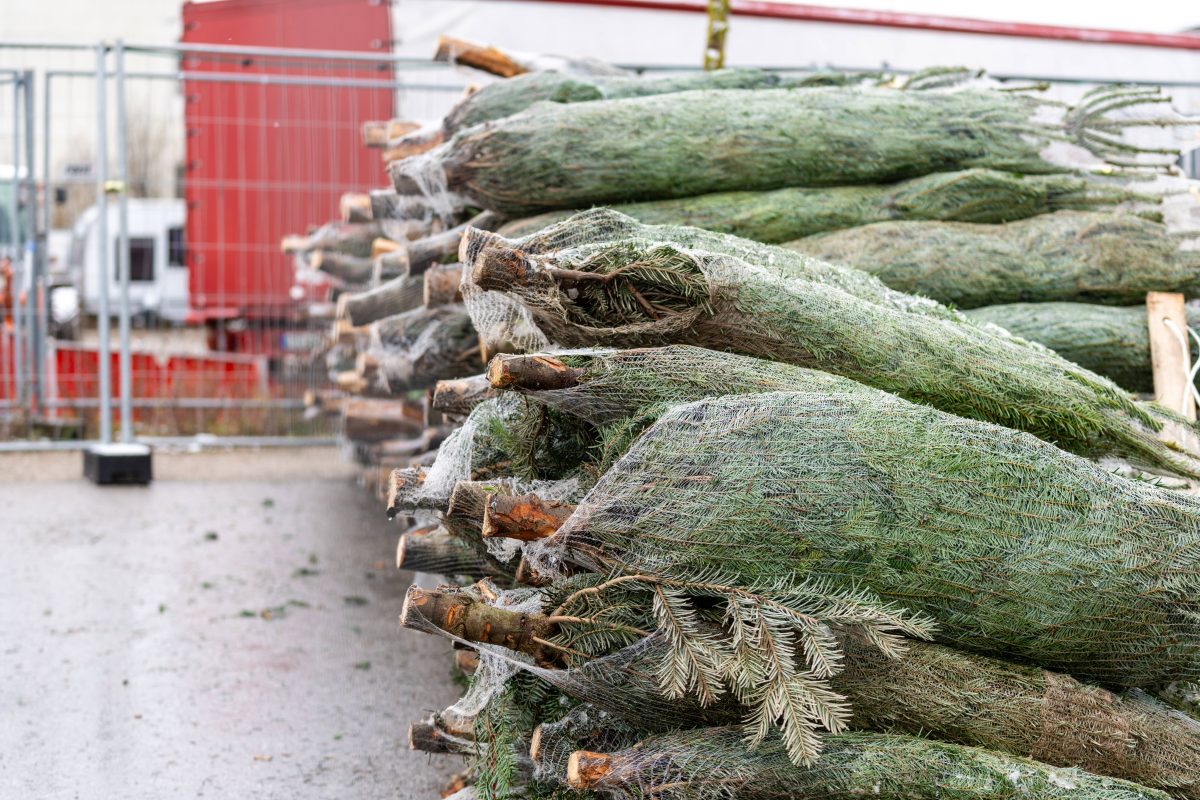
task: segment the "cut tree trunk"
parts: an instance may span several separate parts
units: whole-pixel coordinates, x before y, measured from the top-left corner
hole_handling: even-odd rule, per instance
[[[491,231],[503,221],[499,215],[489,212],[483,212],[457,227],[420,239],[409,242],[407,246],[408,274],[415,275],[423,273],[438,261],[458,253],[463,234],[470,228],[486,231]]]
[[[493,495],[503,490],[500,485],[488,482],[464,480],[456,483],[450,495],[449,501],[443,516],[447,529],[469,541],[481,541],[481,534],[486,512],[487,501]]]
[[[469,544],[452,536],[442,528],[428,533],[406,532],[399,537],[396,556],[397,568],[446,576],[469,576],[477,580],[484,577],[498,577],[503,575],[485,560],[480,558]]]
[[[574,388],[585,371],[581,368],[572,368],[557,358],[534,355],[510,355],[500,354],[490,360],[486,375],[491,386],[497,389],[514,389],[524,391],[560,390]]]
[[[373,387],[354,370],[344,370],[337,373],[334,379],[335,384],[341,392],[352,395],[360,396],[379,395],[372,391]]]
[[[382,160],[386,163],[422,154],[442,144],[444,140],[444,134],[440,125],[429,125],[405,134],[390,140],[382,155]]]
[[[388,280],[393,278],[408,275],[408,267],[407,254],[405,248],[383,253],[373,259],[373,273],[372,278],[373,282]]]
[[[347,318],[336,318],[331,326],[329,336],[332,343],[353,348],[357,346],[362,339],[370,334],[369,326],[353,326]]]
[[[422,467],[411,468],[399,468],[392,471],[389,481],[387,500],[387,517],[392,519],[401,514],[419,510],[446,511],[446,502],[422,497],[422,492],[428,471]]]
[[[369,259],[372,255],[372,243],[376,238],[389,236],[381,220],[362,223],[329,223],[318,228],[307,236],[287,236],[282,239],[281,248],[284,253],[308,252],[316,250],[336,251],[345,255]],[[408,228],[397,223],[388,227],[389,232],[403,231],[405,239],[410,232]],[[419,235],[419,229],[412,229],[411,235]]]
[[[408,734],[408,741],[411,750],[429,753],[439,754],[475,755],[478,749],[473,740],[461,736],[457,736],[445,731],[432,720],[410,723]]]
[[[466,378],[438,381],[435,387],[431,406],[447,415],[466,416],[477,405],[485,400],[494,398],[499,395],[485,376],[474,376]]]
[[[383,237],[379,237],[372,241],[371,250],[371,258],[376,258],[382,255],[404,249],[399,241]]]
[[[420,308],[372,323],[372,353],[377,358],[384,381],[391,392],[398,393],[432,386],[439,378],[465,376],[478,372],[481,366],[479,340],[469,317],[461,305],[448,305],[430,309]]]
[[[418,408],[414,418],[414,406],[404,401],[363,398],[348,398],[343,405],[343,415],[342,434],[347,438],[354,441],[377,442],[420,433],[422,422]]]
[[[428,624],[467,641],[497,645],[531,656],[539,664],[549,666],[560,665],[562,651],[549,644],[549,640],[557,633],[557,626],[547,622],[545,617],[518,614],[477,602],[461,595],[411,586],[406,595],[400,621],[403,627],[419,627],[423,624]]]
[[[424,298],[424,281],[421,276],[412,277],[403,275],[391,279],[368,291],[354,294],[343,294],[338,301],[338,315],[346,317],[354,327],[363,326],[387,317],[394,316],[415,309],[421,305]]]
[[[362,224],[376,222],[393,238],[410,239],[436,232],[430,225],[434,212],[426,198],[418,195],[398,195],[392,188],[364,193],[345,193],[339,201],[339,209],[343,223]]]
[[[399,195],[392,188],[371,191],[365,194],[349,193],[343,196],[340,206],[344,221],[369,222],[373,221],[394,220],[398,221],[413,220],[426,224],[436,215],[428,199],[420,195]],[[437,230],[429,229],[424,233],[433,233]],[[352,215],[355,219],[347,219],[347,215]]]
[[[439,36],[434,61],[463,65],[506,78],[532,71],[554,71],[579,75],[631,75],[629,71],[604,61],[590,58],[572,58],[560,55],[523,53],[475,43],[447,36]]]
[[[574,511],[574,505],[544,499],[534,494],[515,495],[509,496],[494,494],[487,499],[481,530],[483,538],[498,537],[515,539],[523,541],[534,541],[552,536],[562,524]]]
[[[310,253],[308,257],[308,264],[314,269],[332,276],[349,285],[362,285],[369,282],[373,274],[373,263],[370,257],[353,256],[334,250],[317,250]]]
[[[436,264],[425,271],[419,278],[423,278],[423,304],[426,308],[430,308],[462,302],[461,286],[462,272],[462,264],[453,263],[449,264]]]
[[[477,44],[464,40],[442,35],[438,38],[436,51],[433,60],[439,62],[462,65],[505,78],[509,78],[527,72],[528,68],[520,64],[510,56],[498,48]]]
[[[388,123],[384,121],[373,120],[363,122],[361,128],[363,146],[368,147],[382,147],[386,145],[388,137],[387,132]]]
[[[519,562],[514,573],[514,580],[521,585],[533,587],[543,587],[551,585],[552,581],[538,572],[537,568],[530,561],[523,557]],[[568,565],[563,565],[562,569],[568,575],[573,574]]]
[[[315,409],[317,413],[326,416],[339,416],[342,412],[342,405],[346,399],[344,393],[334,390],[310,390],[305,391],[303,402],[306,408]]]
[[[473,650],[461,649],[455,651],[455,665],[459,671],[468,676],[473,675],[479,667],[479,656],[477,652]]]
[[[372,209],[370,195],[362,193],[344,193],[339,200],[339,210],[342,222],[349,223],[357,223],[368,222],[372,220]]]
[[[389,141],[416,130],[421,127],[420,123],[404,120],[395,119],[388,121],[368,121],[363,123],[362,128],[363,144],[367,147],[385,147]]]

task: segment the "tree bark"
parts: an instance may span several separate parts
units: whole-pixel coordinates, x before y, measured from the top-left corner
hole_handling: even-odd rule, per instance
[[[464,261],[471,264],[472,281],[485,290],[507,291],[513,287],[525,285],[530,278],[530,274],[525,255],[513,246],[489,243],[484,245],[472,262]],[[540,277],[545,277],[543,273],[535,273]]]
[[[306,408],[315,408],[318,413],[327,416],[337,416],[341,414],[343,401],[347,398],[341,393],[335,390],[307,390],[304,395],[303,401]]]
[[[368,382],[373,382],[378,378],[380,366],[377,358],[370,353],[366,352],[361,352],[356,355],[355,362],[355,373]]]
[[[355,348],[359,342],[361,338],[369,335],[369,329],[365,327],[355,327],[346,318],[336,318],[331,325],[330,340],[333,344]]]
[[[371,257],[376,258],[382,255],[400,250],[403,246],[399,241],[384,237],[378,237],[372,241],[371,248]]]
[[[422,125],[416,122],[398,119],[394,119],[387,121],[367,121],[362,124],[363,145],[367,147],[385,147],[390,140],[398,138],[419,129]]]
[[[334,381],[339,390],[347,394],[358,396],[368,396],[371,392],[371,387],[368,381],[367,381],[354,370],[344,370],[337,373],[335,377]]]

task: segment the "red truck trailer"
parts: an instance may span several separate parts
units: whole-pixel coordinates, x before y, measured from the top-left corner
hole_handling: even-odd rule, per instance
[[[384,85],[394,76],[389,63],[198,53],[183,54],[186,139],[184,194],[187,208],[186,255],[193,320],[207,324],[213,349],[273,353],[306,346],[296,331],[312,293],[297,290],[293,260],[279,251],[280,238],[336,216],[340,194],[386,183],[378,153],[363,147],[360,130],[363,120],[391,118],[395,93]],[[223,0],[184,4],[182,44],[309,49],[389,54],[392,41],[390,8],[387,0]],[[355,80],[376,82],[368,87],[354,86]]]

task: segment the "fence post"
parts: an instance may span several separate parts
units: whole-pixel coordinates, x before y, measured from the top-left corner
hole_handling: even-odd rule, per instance
[[[12,346],[11,350],[14,379],[13,399],[18,409],[23,409],[25,398],[25,348],[23,327],[24,319],[22,300],[25,278],[24,261],[19,233],[19,214],[15,220],[18,227],[14,230],[11,267],[12,275],[10,286],[12,317]],[[21,105],[22,75],[13,72],[13,109],[12,176],[11,187],[14,198],[19,197],[21,182]]]
[[[96,163],[97,205],[98,275],[98,370],[100,421],[100,442],[107,444],[112,442],[112,395],[109,335],[110,331],[109,304],[109,260],[107,182],[107,45],[103,42],[96,44],[96,102],[97,108]],[[83,279],[86,287],[88,275]]]
[[[118,256],[119,260],[118,271],[120,288],[119,301],[119,338],[120,422],[120,442],[127,443],[133,442],[131,351],[130,284],[130,258],[128,220],[128,172],[127,127],[125,91],[124,45],[119,38],[114,45],[116,114],[117,181],[119,185],[118,204],[119,233]]]
[[[42,240],[40,268],[42,304],[37,310],[37,325],[41,335],[37,342],[37,395],[36,400],[38,411],[42,412],[46,398],[46,363],[47,357],[46,340],[49,336],[50,297],[49,291],[50,237],[50,219],[53,215],[53,194],[50,178],[50,87],[53,71],[48,69],[42,73],[42,181]],[[83,313],[81,296],[79,314]]]
[[[32,392],[31,405],[34,415],[40,415],[42,411],[42,386],[46,304],[44,293],[46,247],[38,228],[38,194],[35,174],[34,119],[35,107],[34,100],[35,86],[34,71],[26,70],[24,74],[24,106],[26,166],[27,178],[25,186],[27,225],[27,249],[32,272],[30,287],[31,302],[27,313],[28,329],[29,359],[31,366]]]

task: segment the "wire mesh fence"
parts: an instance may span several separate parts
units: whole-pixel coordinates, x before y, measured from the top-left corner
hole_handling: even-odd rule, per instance
[[[371,120],[439,118],[464,89],[464,75],[443,66],[369,54],[212,46],[123,47],[120,43],[92,48],[29,46],[0,49],[0,252],[3,334],[0,338],[0,438],[123,438],[207,434],[226,436],[318,436],[332,433],[325,417],[308,418],[302,398],[329,380],[313,353],[331,322],[333,286],[280,250],[281,240],[338,218],[340,195],[387,185],[379,150],[364,146],[361,123]]]

